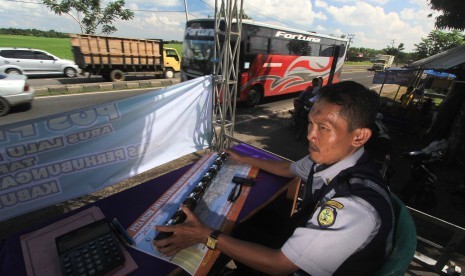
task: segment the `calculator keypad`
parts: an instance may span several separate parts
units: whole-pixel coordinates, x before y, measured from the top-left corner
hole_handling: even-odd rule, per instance
[[[114,234],[112,233],[107,233],[84,243],[77,248],[60,255],[60,258],[63,275],[70,276],[103,275],[124,263],[124,256]]]

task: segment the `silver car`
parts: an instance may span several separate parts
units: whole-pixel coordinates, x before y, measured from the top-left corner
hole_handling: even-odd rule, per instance
[[[68,77],[76,77],[81,70],[73,61],[59,58],[45,51],[36,49],[24,48],[0,48],[0,73],[13,74],[36,75],[55,75],[59,74]]]
[[[0,117],[8,114],[12,106],[22,105],[26,105],[27,109],[31,107],[34,96],[34,89],[27,82],[27,76],[21,75],[9,75],[0,73]]]

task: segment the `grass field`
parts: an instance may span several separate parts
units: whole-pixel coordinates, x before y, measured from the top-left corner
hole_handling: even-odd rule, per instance
[[[48,38],[29,36],[3,35],[0,35],[0,47],[17,47],[32,48],[44,50],[53,54],[61,58],[68,59],[73,59],[71,48],[70,39],[64,38]]]
[[[28,36],[4,35],[0,35],[0,47],[16,47],[31,48],[43,50],[64,59],[68,59],[73,60],[73,56],[71,50],[71,40],[67,38],[51,38]],[[181,52],[182,44],[165,44],[166,47],[174,48],[178,51],[179,55],[182,55],[182,50]]]

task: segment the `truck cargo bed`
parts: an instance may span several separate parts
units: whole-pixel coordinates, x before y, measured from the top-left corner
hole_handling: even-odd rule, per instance
[[[150,71],[163,71],[163,65],[162,54],[163,44],[161,40],[148,40],[124,38],[81,34],[70,34],[75,63],[81,68],[94,74],[107,74],[110,70],[117,69],[125,72]]]

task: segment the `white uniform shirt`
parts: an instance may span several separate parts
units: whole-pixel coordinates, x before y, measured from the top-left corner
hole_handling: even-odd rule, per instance
[[[342,208],[334,208],[336,216],[332,225],[327,229],[320,228],[318,220],[318,216],[321,210],[324,206],[319,207],[308,222],[306,227],[300,227],[295,230],[293,234],[286,242],[281,249],[284,255],[297,266],[306,272],[312,275],[332,275],[343,262],[356,251],[364,248],[366,244],[370,242],[378,232],[381,222],[380,218],[376,210],[368,203],[359,197],[351,196],[350,197],[336,198],[334,200],[341,204]],[[340,171],[353,166],[364,153],[364,149],[362,148],[350,156],[336,163],[324,170],[314,174],[313,184],[314,188],[318,188],[329,183]],[[313,162],[307,157],[291,164],[291,170],[302,179],[306,180]]]

